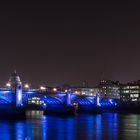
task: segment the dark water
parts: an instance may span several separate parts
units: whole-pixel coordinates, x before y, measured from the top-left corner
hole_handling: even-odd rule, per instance
[[[0,120],[0,140],[24,140],[27,138],[31,140],[103,140],[101,139],[108,140],[119,140],[117,139],[124,140],[136,140],[140,139],[140,115],[130,114],[132,115],[124,115],[120,114],[112,113],[97,115],[78,115],[75,117],[56,117],[48,116],[46,117],[41,115],[41,112],[36,112],[32,111],[34,112],[28,112],[28,119],[23,121],[14,121]]]

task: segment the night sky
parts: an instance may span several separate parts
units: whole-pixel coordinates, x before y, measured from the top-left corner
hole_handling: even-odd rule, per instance
[[[76,3],[61,3],[53,1],[51,2],[31,1],[33,2],[25,1],[18,1],[16,2],[4,0],[0,2],[0,85],[4,85],[15,68],[21,77],[22,81],[30,82],[34,87],[41,84],[56,85],[61,85],[65,83],[80,85],[84,80],[88,81],[89,85],[96,85],[99,80],[103,78],[114,80],[119,80],[122,82],[131,81],[140,79],[140,11],[139,4],[132,1],[101,1],[101,0],[95,3],[84,2]]]

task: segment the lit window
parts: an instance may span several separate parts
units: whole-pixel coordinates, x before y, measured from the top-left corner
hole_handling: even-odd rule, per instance
[[[138,98],[139,96],[139,94],[130,94],[130,97],[133,98]]]
[[[129,90],[124,90],[123,93],[129,93]]]

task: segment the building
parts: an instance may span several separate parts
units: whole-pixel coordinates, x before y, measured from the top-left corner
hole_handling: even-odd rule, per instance
[[[122,101],[134,101],[132,102],[136,101],[140,101],[140,81],[138,81],[134,82],[125,84],[121,84],[120,89],[120,96]]]
[[[91,96],[95,96],[95,98],[98,93],[99,95],[99,89],[94,87],[71,87],[72,90],[74,94],[79,95]]]
[[[103,98],[107,98],[120,99],[120,84],[117,80],[116,82],[109,80],[101,80],[98,86],[100,95],[99,96]]]

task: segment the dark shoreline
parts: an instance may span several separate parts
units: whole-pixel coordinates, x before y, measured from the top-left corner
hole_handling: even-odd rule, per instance
[[[106,113],[110,113],[127,114],[140,114],[140,106],[134,106],[122,105],[124,106],[110,107],[101,107],[93,106],[95,107],[87,106],[78,106],[80,107],[76,110],[74,107],[70,106],[53,107],[44,109],[42,108],[37,108],[33,107],[27,108],[29,107],[23,108],[17,108],[13,106],[1,106],[0,109],[0,119],[16,120],[21,119],[25,119],[27,118],[26,113],[28,111],[43,111],[43,115],[50,116],[48,115],[55,116],[75,116],[77,114],[93,114],[93,115]]]

